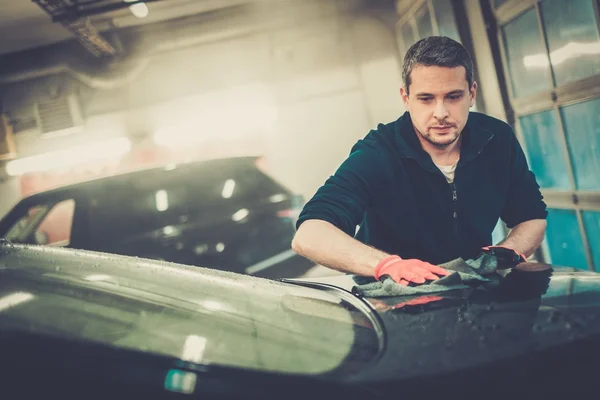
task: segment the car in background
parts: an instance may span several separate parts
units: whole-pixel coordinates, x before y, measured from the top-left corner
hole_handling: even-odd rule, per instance
[[[303,198],[277,182],[260,169],[258,157],[234,157],[179,164],[137,171],[75,184],[32,195],[20,201],[0,222],[0,237],[15,243],[44,244],[162,260],[272,278],[301,276],[312,268],[314,264],[293,252],[290,245],[295,231],[295,222],[303,204]]]
[[[3,396],[21,398],[119,398],[280,399],[342,398],[347,399],[435,398],[538,398],[559,394],[594,396],[600,353],[600,274],[527,262],[505,272],[495,286],[459,289],[432,295],[404,297],[366,298],[354,290],[355,279],[349,275],[312,279],[269,280],[251,276],[140,258],[46,246],[18,245],[0,240],[0,383]]]

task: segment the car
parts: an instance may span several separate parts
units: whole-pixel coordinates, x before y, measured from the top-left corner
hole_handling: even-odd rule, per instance
[[[274,280],[223,271],[126,256],[48,246],[13,244],[3,240],[0,244],[0,380],[3,394],[35,398],[173,398],[179,394],[188,398],[217,399],[343,398],[350,399],[429,398],[444,396],[459,398],[513,396],[533,398],[561,394],[595,396],[600,344],[600,277],[598,273],[526,262],[497,274],[496,285],[464,288],[428,295],[369,298],[356,291],[357,277],[346,275],[308,279],[301,278]]]
[[[316,265],[291,251],[296,219],[304,203],[303,197],[293,192],[269,176],[260,165],[262,157],[244,156],[167,165],[78,183],[35,194],[23,199],[8,212],[0,222],[0,237],[15,243],[44,244],[170,261],[190,265],[196,265],[276,279],[282,277],[299,277],[311,270]]]

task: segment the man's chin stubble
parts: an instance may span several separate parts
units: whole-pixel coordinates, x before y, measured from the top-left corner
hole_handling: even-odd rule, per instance
[[[442,143],[436,142],[429,137],[425,137],[426,141],[428,142],[435,147],[441,150],[448,148],[450,146],[455,143],[458,139],[458,137],[457,137],[452,140],[448,142]]]

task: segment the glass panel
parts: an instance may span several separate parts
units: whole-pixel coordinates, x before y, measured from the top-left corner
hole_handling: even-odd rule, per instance
[[[550,80],[549,63],[545,48],[540,35],[538,20],[535,9],[531,9],[503,27],[502,30],[512,89],[514,97],[522,97],[550,89]]]
[[[600,99],[594,100],[580,103],[562,108],[561,113],[566,133],[567,141],[573,165],[575,178],[576,188],[579,190],[600,190]]]
[[[36,244],[44,244],[54,246],[68,246],[70,242],[72,225],[75,206],[75,201],[71,199],[65,200],[57,204],[51,209],[37,229],[34,238]]]
[[[522,129],[527,155],[531,170],[533,171],[541,188],[571,189],[566,161],[560,144],[557,123],[555,119],[553,110],[543,112],[534,114],[520,118],[520,124]]]
[[[404,50],[403,53],[404,53],[408,50],[411,45],[415,43],[415,36],[411,21],[409,21],[403,25],[401,29],[401,34],[404,46]]]
[[[454,10],[450,1],[444,0],[433,0],[432,4],[439,31],[439,36],[446,36],[460,42],[460,37],[457,28],[455,18]]]
[[[557,266],[564,266],[582,269],[588,269],[583,243],[575,211],[571,210],[548,209],[546,238],[551,259],[551,263]]]
[[[495,245],[501,242],[506,236],[506,231],[503,222],[499,219],[492,233],[492,244]]]
[[[501,6],[505,4],[511,0],[494,0],[494,6],[495,8],[499,8]]]
[[[27,210],[8,231],[4,237],[7,240],[17,243],[22,243],[27,241],[27,237],[29,234],[46,214],[48,207],[47,205],[36,205]]]
[[[416,21],[420,40],[421,39],[426,37],[433,36],[433,28],[429,11],[427,3],[426,3],[415,13],[415,17]]]
[[[582,214],[584,223],[588,238],[588,241],[590,245],[592,256],[596,271],[600,271],[600,212],[596,211],[584,211]]]
[[[560,85],[600,73],[600,43],[594,9],[591,0],[547,0],[540,4],[545,25],[546,32],[550,53],[550,58],[555,74],[556,84]]]

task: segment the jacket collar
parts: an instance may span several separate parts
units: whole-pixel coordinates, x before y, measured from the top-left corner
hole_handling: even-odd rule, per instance
[[[405,112],[396,122],[394,128],[397,147],[400,157],[416,159],[420,164],[428,169],[437,169],[433,163],[431,157],[422,147],[416,135],[409,112]],[[473,160],[484,148],[494,135],[492,131],[482,123],[479,118],[480,114],[471,112],[466,125],[462,132],[462,141],[460,153],[461,164]]]

